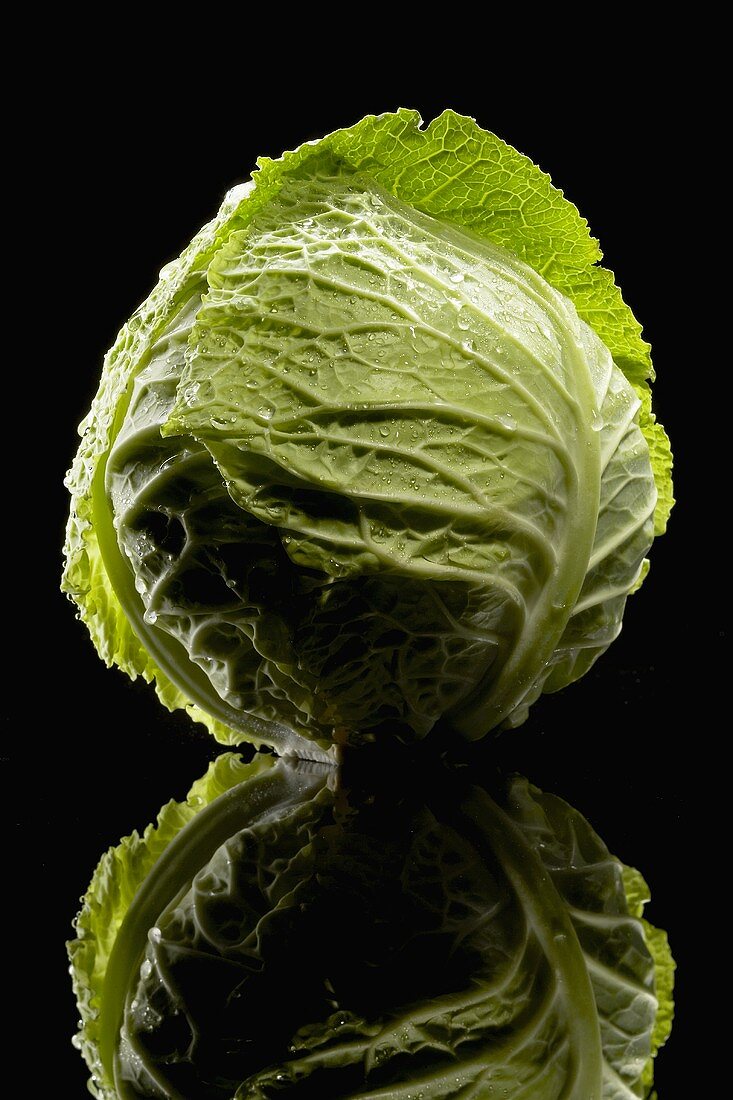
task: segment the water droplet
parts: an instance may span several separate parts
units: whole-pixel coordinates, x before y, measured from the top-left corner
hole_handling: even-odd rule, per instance
[[[154,625],[157,621],[157,613],[153,610],[147,610],[144,614],[144,621],[149,624]]]
[[[461,273],[456,273],[450,277],[450,281],[456,284],[464,282],[464,275]]]
[[[263,405],[258,408],[258,415],[262,418],[266,420],[270,420],[273,416],[274,410],[271,406],[267,406]]]
[[[593,431],[598,432],[603,428],[604,421],[597,408],[593,408],[591,415],[591,426]]]
[[[379,429],[379,434],[385,438],[389,436],[390,432],[388,426],[382,425]]]
[[[510,413],[504,413],[506,414],[501,414],[496,417],[498,423],[507,431],[515,431],[517,427],[517,422],[514,416]]]

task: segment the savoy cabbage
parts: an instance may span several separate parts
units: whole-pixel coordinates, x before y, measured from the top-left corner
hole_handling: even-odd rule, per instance
[[[248,740],[322,759],[332,742],[424,737],[437,723],[472,740],[500,725],[517,725],[541,692],[558,690],[581,676],[619,633],[626,598],[644,578],[652,535],[663,530],[671,503],[669,447],[650,409],[650,351],[577,211],[532,163],[467,119],[448,111],[423,130],[414,111],[376,117],[259,166],[253,181],[235,189],[129,322],[109,355],[68,484],[73,496],[64,587],[76,601],[104,660],[153,681],[167,707],[186,707],[226,743]]]

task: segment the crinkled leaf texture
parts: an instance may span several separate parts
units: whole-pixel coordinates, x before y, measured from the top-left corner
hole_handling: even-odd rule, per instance
[[[470,739],[501,723],[518,724],[542,690],[557,690],[583,674],[619,632],[626,596],[640,583],[653,530],[662,531],[671,505],[669,446],[651,411],[649,350],[577,211],[532,163],[470,120],[447,111],[423,130],[414,111],[365,120],[273,161],[261,161],[253,183],[235,191],[133,318],[110,353],[69,484],[73,496],[64,587],[76,600],[104,659],[154,680],[164,704],[192,708],[222,740],[246,739],[321,758],[332,741],[394,728],[401,736],[422,737],[441,719]]]
[[[70,951],[83,1024],[80,1046],[95,1076],[92,1091],[103,1100],[157,1100],[162,1097],[251,1100],[277,1096],[390,1100],[511,1096],[516,1100],[627,1100],[650,1095],[652,1056],[669,1031],[672,962],[660,934],[639,918],[647,891],[638,873],[621,867],[577,810],[517,778],[498,799],[446,772],[424,795],[422,783],[403,782],[379,799],[344,791],[335,767],[264,759],[243,767],[232,755],[220,758],[181,807],[171,803],[141,838],[134,834],[103,859],[88,892]]]

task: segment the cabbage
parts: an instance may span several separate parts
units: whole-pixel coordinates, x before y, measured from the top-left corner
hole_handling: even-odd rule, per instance
[[[665,936],[640,917],[648,892],[640,874],[616,861],[577,809],[516,776],[490,793],[445,768],[431,774],[381,766],[377,785],[353,782],[334,766],[261,757],[246,765],[228,753],[218,759],[182,804],[169,803],[142,836],[134,833],[102,858],[87,893],[69,950],[83,1022],[77,1041],[92,1072],[92,1093],[103,1100],[204,1100],[258,1100],[278,1096],[388,1100],[505,1097],[521,1100],[627,1100],[651,1094],[654,1056],[671,1025],[673,964]]]
[[[533,164],[470,120],[447,111],[424,130],[414,111],[363,119],[361,123],[272,161],[261,160],[254,180],[230,193],[217,217],[168,268],[111,350],[68,483],[72,494],[64,588],[76,600],[102,658],[154,682],[165,705],[186,708],[226,743],[245,739],[321,760],[334,742],[425,737],[437,724],[473,740],[499,725],[518,725],[541,692],[558,690],[583,675],[619,632],[627,595],[641,583],[653,534],[663,531],[671,503],[669,446],[650,409],[650,352],[580,216]]]

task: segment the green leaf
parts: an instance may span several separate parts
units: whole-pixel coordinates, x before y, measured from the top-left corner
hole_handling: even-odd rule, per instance
[[[674,502],[671,477],[672,457],[670,442],[663,427],[657,420],[651,408],[651,393],[643,387],[636,386],[641,402],[639,423],[649,449],[650,459],[658,491],[654,533],[657,536],[664,533]]]
[[[474,120],[448,109],[424,128],[418,112],[404,109],[392,115],[368,116],[355,126],[335,133],[324,141],[350,165],[369,174],[389,192],[418,209],[465,228],[512,251],[552,283],[551,271],[582,270],[599,261],[602,255],[596,240],[591,236],[585,219],[532,161],[493,134],[481,129]],[[266,174],[277,162],[260,160],[260,169]],[[307,154],[308,146],[303,146],[292,156]],[[287,153],[282,164],[290,169]]]
[[[202,274],[246,190],[246,185],[230,193],[216,218],[204,227],[179,258],[162,270],[157,287],[124,327],[105,360],[99,389],[89,413],[80,426],[81,445],[65,481],[72,498],[64,551],[66,560],[61,587],[76,603],[98,653],[108,666],[114,664],[134,679],[138,676],[155,683],[157,694],[166,709],[186,708],[193,719],[204,723],[217,738],[227,744],[242,738],[192,701],[175,681],[158,667],[152,653],[130,623],[129,608],[123,609],[119,596],[119,587],[132,586],[132,578],[120,570],[123,580],[116,586],[110,576],[111,564],[115,559],[116,543],[105,501],[104,479],[106,456],[123,420],[130,383],[172,315],[176,315],[200,283]]]
[[[325,758],[325,753],[276,721],[264,722],[227,706],[175,638],[155,628],[136,588],[136,579],[118,543],[107,481],[109,452],[125,437],[125,417],[141,373],[174,369],[177,356],[182,356],[202,289],[202,275],[216,251],[237,224],[237,208],[252,186],[243,184],[228,194],[216,218],[205,226],[179,258],[162,270],[159,284],[121,332],[105,360],[100,387],[87,417],[80,426],[81,446],[66,480],[72,499],[66,537],[62,588],[76,603],[98,653],[107,665],[115,664],[135,680],[139,675],[155,685],[156,693],[167,710],[185,709],[193,720],[201,722],[223,744],[251,743],[277,746],[280,752],[298,751],[306,758]],[[149,433],[160,434],[155,422],[142,425]]]

